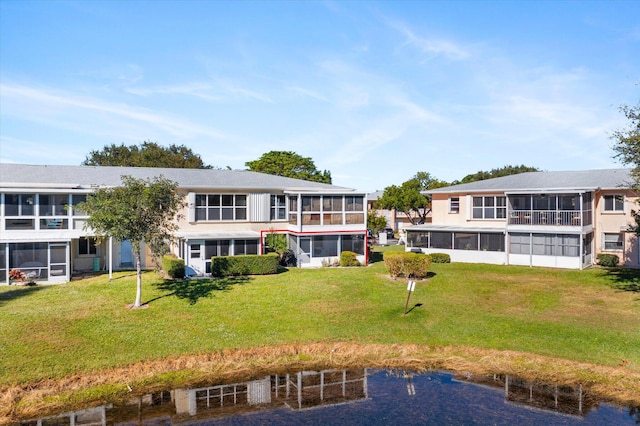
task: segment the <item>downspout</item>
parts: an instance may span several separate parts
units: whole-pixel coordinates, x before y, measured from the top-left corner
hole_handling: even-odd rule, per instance
[[[108,249],[108,255],[109,261],[108,259],[109,271],[109,280],[110,282],[113,278],[113,237],[109,236]]]

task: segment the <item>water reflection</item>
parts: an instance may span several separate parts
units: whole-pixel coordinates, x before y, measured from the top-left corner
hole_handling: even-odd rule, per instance
[[[271,375],[240,383],[218,384],[188,389],[177,389],[150,394],[123,402],[115,402],[83,410],[21,422],[22,425],[37,426],[62,425],[117,425],[140,424],[151,425],[200,424],[403,424],[574,424],[640,424],[639,407],[624,409],[600,403],[582,386],[561,386],[530,382],[508,375],[458,376],[442,372],[413,373],[399,370],[389,371],[360,369],[304,371],[281,375]]]

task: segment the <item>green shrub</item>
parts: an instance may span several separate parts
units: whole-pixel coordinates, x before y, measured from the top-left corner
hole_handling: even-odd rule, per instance
[[[604,267],[614,267],[618,266],[619,262],[619,258],[618,256],[614,254],[609,254],[601,253],[597,255],[597,258],[598,264]]]
[[[384,253],[384,259],[385,265],[388,269],[391,276],[396,277],[403,276],[407,278],[426,278],[431,264],[431,260],[429,256],[421,253],[407,252],[398,252],[396,253]]]
[[[432,263],[451,263],[451,259],[449,254],[443,253],[432,253],[428,255],[430,258]]]
[[[174,279],[180,279],[184,278],[185,274],[185,263],[183,259],[180,259],[170,255],[164,255],[162,258],[162,268],[168,276]]]
[[[211,268],[212,275],[217,277],[247,275],[260,275],[273,274],[277,273],[279,264],[279,255],[275,253],[271,253],[264,255],[250,255],[228,256],[212,257]]]
[[[344,267],[355,266],[360,266],[360,264],[358,260],[357,259],[357,255],[355,252],[347,251],[343,251],[340,255],[340,260],[339,262],[340,266]]]
[[[294,251],[290,249],[288,249],[283,252],[281,257],[280,260],[280,265],[284,267],[293,267],[297,266],[297,259]]]

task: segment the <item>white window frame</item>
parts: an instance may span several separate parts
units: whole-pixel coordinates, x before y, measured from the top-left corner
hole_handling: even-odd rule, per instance
[[[625,196],[621,194],[606,194],[602,196],[602,212],[607,213],[624,213]],[[607,208],[607,199],[611,198],[612,208],[610,209]],[[616,199],[620,199],[619,205]]]
[[[270,194],[270,221],[287,221],[287,196],[280,194]]]
[[[249,196],[246,194],[212,193],[197,193],[194,197],[194,222],[233,222],[231,221],[246,222],[249,220],[248,214],[249,210],[248,206]],[[209,204],[210,197],[219,197],[219,204]],[[232,218],[224,218],[224,210],[231,210],[232,214]],[[232,204],[224,204],[224,197],[232,197]],[[204,218],[198,218],[198,211],[204,211]],[[204,197],[204,204],[198,205],[199,197]],[[211,213],[218,210],[218,218],[215,218]],[[244,201],[242,205],[238,203],[239,197],[243,197]],[[242,215],[237,214],[241,211],[245,213]]]
[[[624,238],[623,233],[607,232],[602,233],[602,250],[610,252],[616,251],[620,251],[624,250]],[[607,247],[607,244],[615,244],[615,248]],[[614,242],[614,237],[616,237]]]
[[[77,252],[79,257],[96,257],[97,253],[96,239],[91,237],[80,237],[78,241],[78,245]]]
[[[505,220],[506,218],[507,205],[506,196],[502,195],[481,195],[477,196],[471,196],[471,220]],[[479,208],[482,213],[482,217],[474,217],[474,211]],[[486,209],[491,209],[493,212],[493,217],[485,217]],[[493,200],[493,206],[488,206],[484,203],[488,198]],[[482,206],[475,206],[474,202],[477,198],[482,200]],[[502,210],[503,214],[502,217],[498,217],[498,212]],[[504,202],[500,205],[498,205],[498,199],[500,199]]]
[[[460,197],[449,197],[449,213],[454,214],[459,214],[460,212]]]

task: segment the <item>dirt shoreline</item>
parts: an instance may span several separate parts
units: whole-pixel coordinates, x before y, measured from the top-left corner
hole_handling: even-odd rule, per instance
[[[507,374],[551,384],[582,385],[600,399],[624,406],[640,406],[640,366],[622,360],[617,367],[589,364],[519,352],[491,350],[457,346],[442,347],[422,345],[395,345],[336,343],[309,344],[229,350],[193,355],[186,355],[137,363],[127,366],[57,379],[47,379],[31,383],[0,386],[0,425],[12,424],[21,419],[48,415],[71,409],[105,402],[107,398],[124,399],[160,390],[197,385],[202,383],[249,380],[260,375],[327,368],[370,368],[389,369],[400,368],[420,371],[443,370],[466,375]]]

